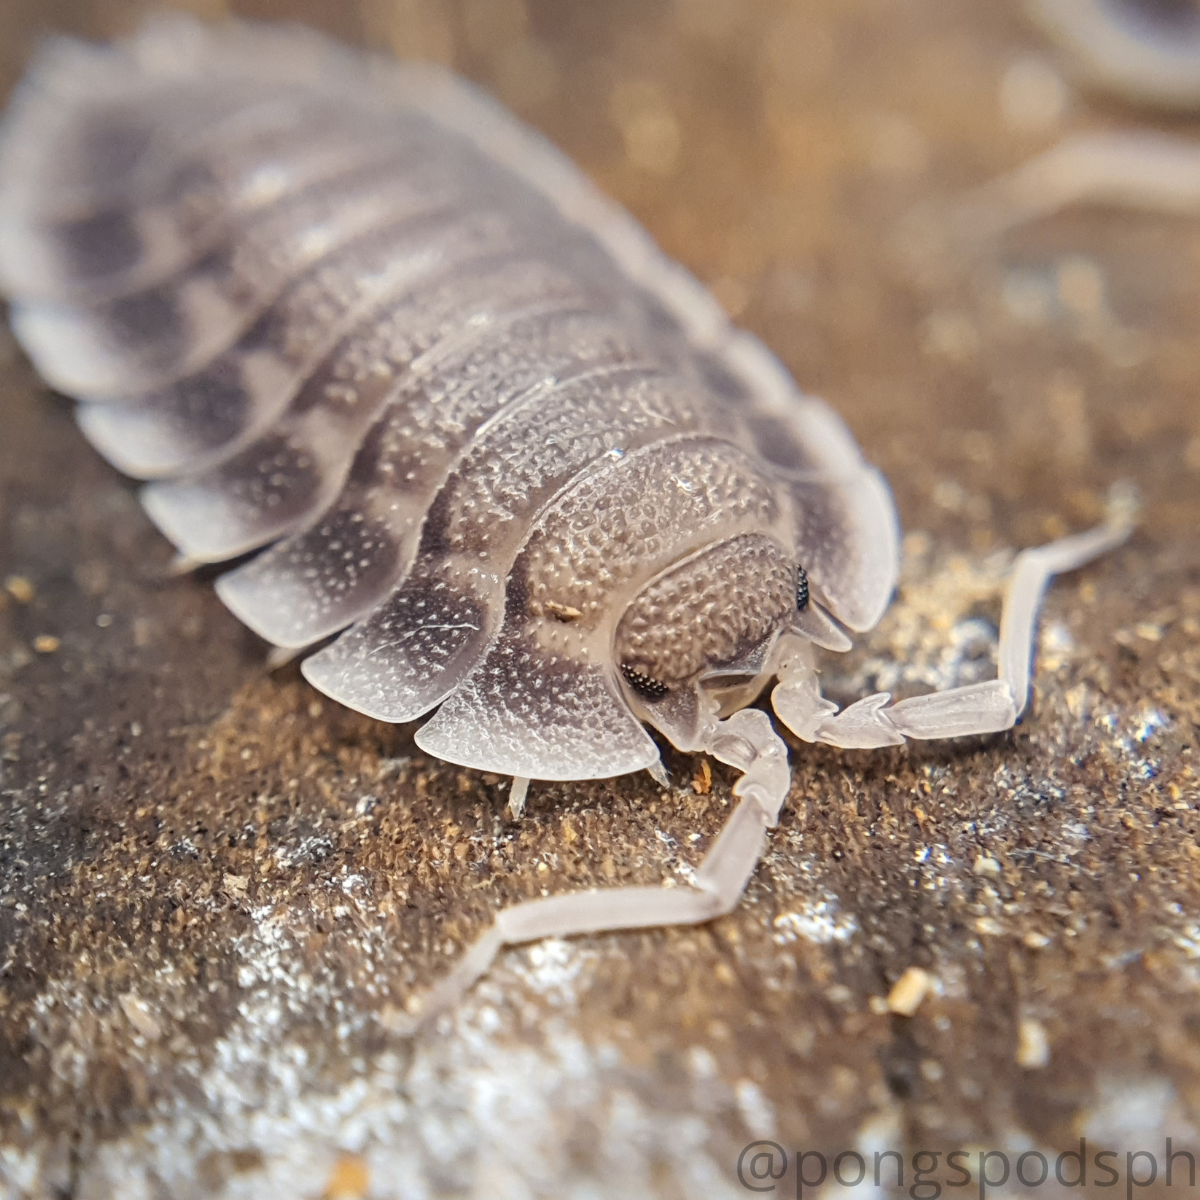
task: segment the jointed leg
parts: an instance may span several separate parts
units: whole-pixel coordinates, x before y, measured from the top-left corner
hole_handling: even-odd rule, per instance
[[[811,661],[800,647],[780,665],[780,681],[771,700],[779,717],[800,739],[847,748],[868,748],[902,744],[906,738],[930,739],[998,732],[1012,727],[1026,707],[1037,614],[1045,588],[1054,575],[1077,568],[1124,542],[1133,527],[1131,507],[1128,503],[1111,514],[1109,522],[1091,531],[1020,553],[1015,562],[1001,618],[997,679],[890,703],[890,693],[879,693],[859,701],[840,712],[820,695]]]
[[[1025,12],[1074,60],[1073,69],[1089,83],[1133,103],[1186,113],[1200,112],[1200,31],[1189,8],[1179,4],[1100,0],[1024,0]]]
[[[1200,214],[1200,142],[1151,132],[1122,133],[1108,132],[1071,136],[1016,169],[980,187],[960,204],[956,225],[967,238],[992,236],[1079,203],[1110,204],[1163,213]]]
[[[531,780],[526,777],[514,777],[511,785],[508,803],[506,807],[511,818],[515,820],[519,819],[523,813]]]
[[[762,711],[746,710],[714,725],[704,747],[718,759],[745,771],[733,789],[740,801],[695,874],[694,887],[628,887],[568,894],[519,903],[500,912],[493,925],[429,994],[406,1032],[413,1033],[432,1017],[452,1006],[478,979],[503,947],[549,937],[563,937],[596,932],[704,922],[734,909],[762,853],[768,828],[774,825],[790,784],[786,747]]]

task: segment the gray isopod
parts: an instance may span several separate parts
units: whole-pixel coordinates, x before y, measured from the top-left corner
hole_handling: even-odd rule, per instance
[[[517,803],[529,779],[587,779],[662,768],[647,723],[682,751],[705,751],[742,771],[736,808],[687,888],[621,888],[553,897],[508,908],[428,999],[426,1015],[452,1001],[504,944],[604,929],[703,921],[735,907],[790,788],[786,746],[763,711],[746,707],[773,678],[773,711],[801,740],[860,748],[1009,729],[1025,707],[1036,609],[1047,581],[1125,539],[1127,519],[1020,555],[1005,606],[997,680],[898,702],[872,695],[841,712],[819,694],[812,645],[841,650],[881,618],[897,579],[898,527],[890,490],[833,411],[798,389],[760,342],[732,328],[712,298],[549,146],[464,83],[434,68],[365,58],[303,30],[167,18],[108,48],[59,39],[45,45],[9,108],[0,143],[0,277],[18,338],[50,384],[79,399],[78,424],[96,448],[125,473],[144,479],[143,505],[186,562],[219,562],[260,550],[216,584],[231,611],[277,648],[309,650],[303,674],[326,695],[382,721],[406,721],[434,711],[415,739],[431,755],[514,778]]]

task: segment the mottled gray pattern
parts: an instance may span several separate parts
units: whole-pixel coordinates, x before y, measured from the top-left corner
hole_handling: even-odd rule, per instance
[[[481,656],[504,611],[504,585],[514,558],[539,510],[560,490],[589,467],[675,433],[709,427],[711,419],[695,405],[696,386],[685,377],[661,376],[634,367],[588,373],[559,387],[540,389],[508,407],[480,433],[444,482],[425,519],[418,556],[405,582],[369,621],[311,662],[307,673],[334,697],[389,720],[417,717],[450,692]],[[436,630],[436,637],[421,636],[421,629]]]
[[[796,565],[808,569],[816,605],[857,629],[877,620],[895,579],[895,522],[888,491],[829,408],[799,393],[761,346],[728,326],[709,296],[531,135],[458,83],[420,68],[382,66],[299,31],[162,20],[111,49],[52,42],[14,101],[0,145],[0,279],[13,299],[14,328],[49,382],[82,400],[79,423],[99,450],[128,473],[152,480],[141,493],[146,510],[187,559],[214,562],[262,551],[217,582],[222,597],[254,630],[281,647],[304,648],[340,632],[340,638],[305,662],[307,678],[335,698],[387,721],[413,719],[446,702],[420,736],[428,750],[470,766],[552,779],[610,775],[650,765],[658,753],[637,719],[646,716],[683,746],[722,670],[770,673],[769,649],[794,620]],[[669,680],[671,693],[650,705],[630,690],[622,668]]]
[[[453,762],[477,756],[495,764],[492,769],[542,778],[605,777],[647,766],[611,662],[616,622],[641,589],[663,570],[706,545],[740,534],[761,531],[786,538],[790,533],[788,514],[780,508],[771,477],[729,442],[709,437],[684,437],[645,447],[580,480],[539,518],[508,576],[504,623],[483,660],[417,736],[421,747]],[[563,622],[555,612],[579,612],[579,617]]]
[[[285,646],[305,646],[337,630],[382,598],[412,557],[425,512],[437,495],[451,462],[483,422],[506,405],[532,401],[553,402],[556,377],[570,378],[587,369],[662,359],[634,330],[615,329],[606,315],[559,310],[523,315],[513,320],[491,320],[429,355],[363,440],[339,498],[315,525],[284,540],[218,582],[223,600],[266,639]],[[378,669],[363,685],[379,683]]]

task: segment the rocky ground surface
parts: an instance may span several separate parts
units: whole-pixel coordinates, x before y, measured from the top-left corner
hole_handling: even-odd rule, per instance
[[[1155,1152],[1162,1191],[1164,1139],[1200,1149],[1200,806],[1195,759],[1200,696],[1200,221],[1079,210],[950,250],[929,234],[948,201],[1076,130],[1144,123],[1148,118],[1078,92],[1014,7],[949,0],[572,0],[238,1],[239,15],[300,17],[361,43],[454,63],[550,135],[777,351],[806,386],[832,400],[892,481],[906,531],[904,579],[892,611],[859,651],[826,667],[830,690],[843,699],[882,685],[906,694],[986,674],[1011,550],[1095,522],[1112,481],[1132,480],[1144,496],[1144,524],[1127,547],[1054,587],[1046,608],[1032,715],[1011,735],[874,752],[798,748],[783,819],[739,909],[706,927],[544,943],[508,952],[456,1012],[414,1043],[399,1036],[401,1013],[507,901],[576,887],[686,879],[729,810],[731,773],[668,753],[669,789],[642,775],[588,784],[535,784],[520,822],[504,815],[506,782],[427,759],[404,727],[383,727],[320,698],[292,667],[268,674],[262,646],[223,609],[205,578],[171,576],[169,547],[140,512],[134,487],[100,462],[9,340],[0,345],[0,1198],[23,1197],[735,1198],[739,1152],[753,1139],[868,1158],[881,1151],[1114,1148],[1125,1187],[1126,1152]],[[141,0],[9,0],[0,11],[0,67],[7,87],[43,27],[106,35],[135,21]]]

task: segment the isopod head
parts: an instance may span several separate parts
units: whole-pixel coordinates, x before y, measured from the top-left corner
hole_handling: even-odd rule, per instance
[[[787,550],[769,537],[750,533],[710,546],[660,574],[640,591],[618,623],[614,653],[630,703],[678,747],[695,743],[703,721],[713,710],[722,717],[752,701],[765,683],[774,644],[796,614],[796,566]]]

